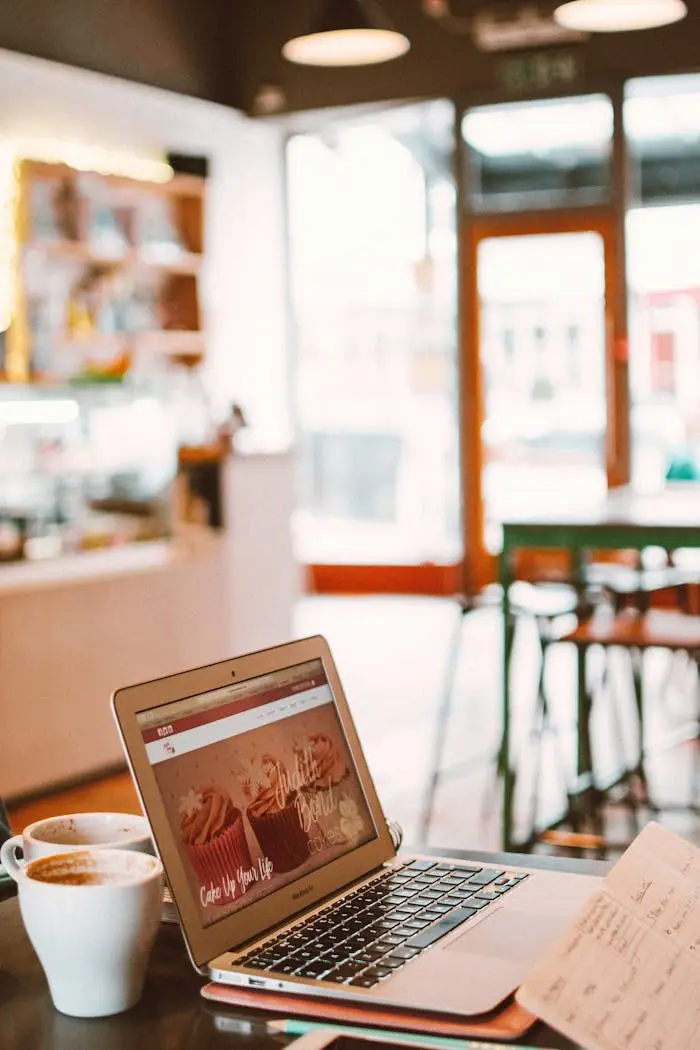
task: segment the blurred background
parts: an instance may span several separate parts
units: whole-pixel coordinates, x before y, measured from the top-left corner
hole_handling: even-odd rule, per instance
[[[26,0],[20,10],[0,9],[0,633],[3,665],[0,704],[8,716],[0,748],[0,791],[18,822],[36,805],[66,805],[55,793],[124,770],[106,701],[114,688],[319,630],[333,640],[384,801],[414,835],[430,835],[442,845],[499,844],[498,812],[482,820],[502,727],[503,622],[497,602],[479,609],[451,679],[452,645],[463,624],[464,601],[496,595],[504,522],[529,515],[588,514],[616,492],[700,502],[700,74],[698,5],[657,2],[649,24],[594,25],[591,0],[579,0],[571,22],[548,0],[387,0],[378,8],[356,4],[363,28],[393,30],[394,56],[299,57],[289,43],[306,39],[328,3],[143,0],[117,6],[106,2]],[[419,823],[447,681],[454,703],[447,750],[460,768],[441,788],[431,827]],[[526,706],[538,678],[539,641],[534,635],[520,646],[513,697]],[[574,653],[561,647],[554,690],[566,713],[575,693]],[[532,582],[548,575],[548,551],[521,552],[516,574]],[[683,739],[694,739],[697,682],[689,677],[681,691]],[[683,560],[692,597],[697,557]],[[405,760],[387,761],[392,740]]]

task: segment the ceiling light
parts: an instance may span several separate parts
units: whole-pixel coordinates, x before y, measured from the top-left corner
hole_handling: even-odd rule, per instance
[[[331,67],[356,66],[380,63],[399,57],[409,49],[411,43],[404,35],[395,30],[387,18],[377,0],[324,0],[318,19],[308,33],[287,41],[282,49],[283,56],[289,61],[300,64]]]
[[[558,7],[554,13],[554,18],[557,23],[565,28],[588,32],[617,32],[648,29],[670,24],[681,20],[687,15],[687,7],[683,0],[572,0]]]

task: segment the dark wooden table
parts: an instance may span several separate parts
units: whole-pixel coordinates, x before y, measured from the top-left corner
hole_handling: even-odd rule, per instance
[[[41,967],[25,934],[16,897],[12,895],[0,903],[0,1049],[5,1050],[281,1050],[289,1038],[265,1032],[265,1014],[234,1009],[205,1002],[198,993],[204,981],[192,968],[178,926],[163,924],[154,947],[143,998],[135,1008],[115,1017],[89,1020],[67,1017],[54,1009]],[[502,865],[553,868],[599,874],[606,866],[594,862],[554,860],[550,858],[450,851],[449,856],[463,859],[476,857]],[[521,1041],[529,1046],[572,1050],[573,1044],[540,1024]]]

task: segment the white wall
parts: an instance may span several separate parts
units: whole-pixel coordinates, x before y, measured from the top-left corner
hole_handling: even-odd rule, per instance
[[[256,122],[229,108],[0,49],[0,136],[63,139],[127,151],[143,156],[161,156],[166,151],[206,154],[212,166],[207,199],[206,242],[207,267],[203,282],[203,304],[209,337],[206,382],[218,402],[223,404],[233,397],[243,405],[265,447],[285,446],[289,438],[284,304],[282,148],[279,130],[268,124]]]

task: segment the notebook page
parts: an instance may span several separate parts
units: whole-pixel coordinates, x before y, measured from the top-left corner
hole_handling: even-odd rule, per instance
[[[603,888],[590,899],[575,920],[540,961],[517,995],[519,1002],[588,1050],[698,1050],[700,1023],[700,850],[655,824],[648,825],[607,876]]]
[[[654,823],[647,826],[606,877],[605,890],[636,917],[679,948],[698,954],[700,963],[700,850],[672,832]]]

